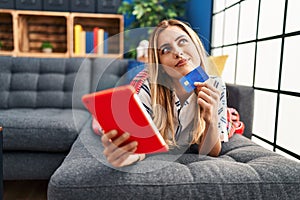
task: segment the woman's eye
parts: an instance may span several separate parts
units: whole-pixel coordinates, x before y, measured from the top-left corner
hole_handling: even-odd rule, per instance
[[[179,44],[182,44],[180,45],[188,43],[188,40],[183,38],[184,39],[180,39],[179,42]]]
[[[168,47],[164,47],[166,48],[161,49],[161,54],[166,54],[170,52],[172,50]]]

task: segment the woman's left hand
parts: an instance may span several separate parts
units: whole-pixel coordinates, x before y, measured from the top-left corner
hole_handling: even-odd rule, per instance
[[[218,89],[211,85],[206,82],[202,83],[200,82],[196,82],[193,84],[197,87],[196,88],[195,90],[198,95],[197,103],[201,106],[202,110],[202,115],[205,122],[209,124],[213,123],[217,123],[218,119],[218,106],[220,99],[220,92]]]

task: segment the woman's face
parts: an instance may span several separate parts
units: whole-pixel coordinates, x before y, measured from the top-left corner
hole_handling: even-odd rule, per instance
[[[160,63],[168,75],[174,78],[178,79],[185,75],[196,67],[200,65],[200,57],[197,50],[195,45],[187,33],[180,28],[176,26],[169,26],[159,34],[158,39],[158,51]]]

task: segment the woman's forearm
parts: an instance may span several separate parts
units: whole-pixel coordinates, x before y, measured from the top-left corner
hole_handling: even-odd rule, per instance
[[[214,145],[212,149],[208,154],[209,155],[215,157],[219,156],[219,155],[221,151],[221,142],[219,138],[218,140],[215,145]]]
[[[221,142],[219,136],[218,129],[216,124],[207,124],[207,125],[204,131],[201,141],[199,145],[199,154],[214,156],[215,157],[219,155],[221,151]]]

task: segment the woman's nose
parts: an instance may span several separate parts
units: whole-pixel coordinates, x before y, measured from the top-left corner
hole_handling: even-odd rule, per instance
[[[175,49],[173,53],[175,57],[176,58],[179,59],[177,58],[182,58],[183,57],[183,53],[181,49],[176,49],[176,51]]]

